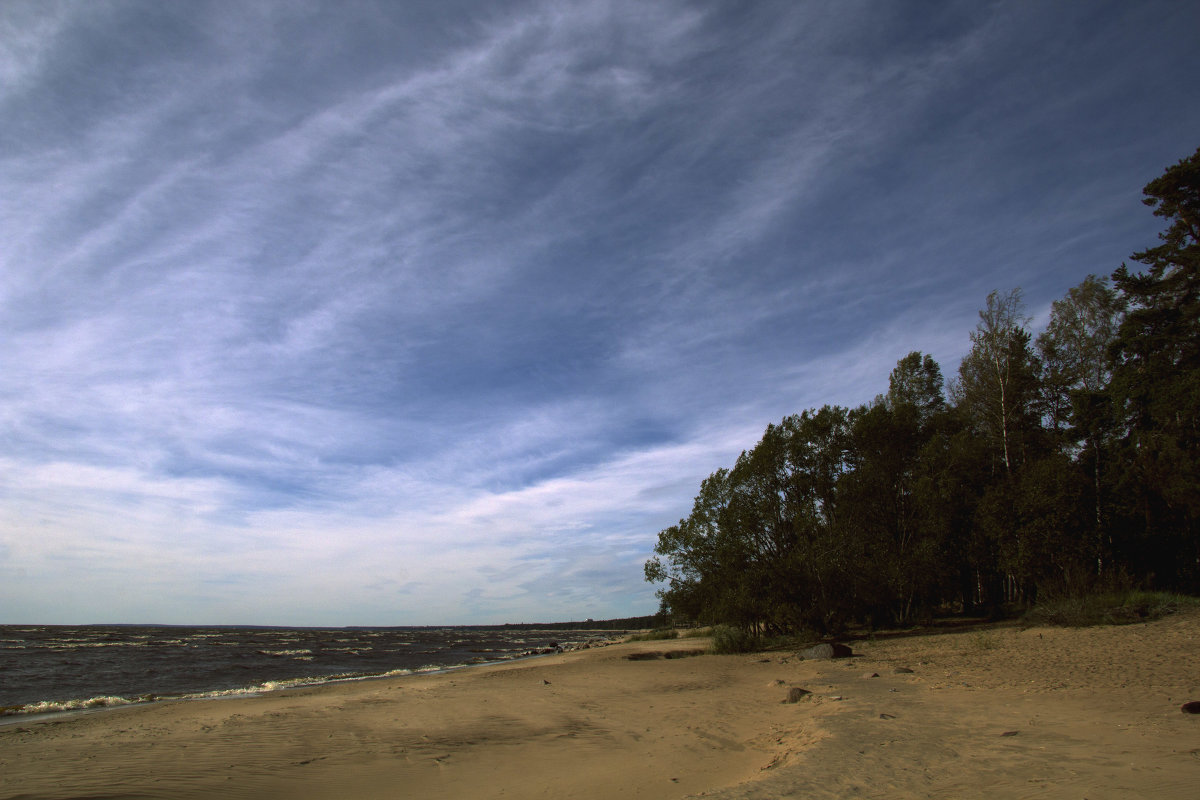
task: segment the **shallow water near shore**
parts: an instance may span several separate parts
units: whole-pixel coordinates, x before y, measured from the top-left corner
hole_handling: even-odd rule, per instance
[[[570,649],[613,632],[542,630],[473,627],[407,628],[312,628],[0,625],[0,721],[37,714],[119,706],[156,700],[238,696],[324,683],[410,674],[513,659],[560,649]]]

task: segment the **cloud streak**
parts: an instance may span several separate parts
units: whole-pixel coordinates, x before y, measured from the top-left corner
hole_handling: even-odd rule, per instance
[[[857,3],[831,11],[802,4],[466,2],[414,8],[385,4],[172,5],[116,3],[8,3],[0,12],[0,337],[0,616],[5,621],[258,622],[336,624],[475,622],[642,614],[656,602],[640,575],[658,530],[686,513],[700,480],[751,445],[768,422],[815,404],[864,402],[885,389],[888,370],[912,348],[933,353],[952,374],[986,291],[1020,284],[1038,309],[1091,272],[1105,272],[1153,236],[1155,225],[1138,204],[1137,187],[1188,150],[1199,118],[1159,77],[1200,67],[1185,40],[1196,13],[1167,3],[1075,9]],[[1154,132],[1136,137],[1126,120],[1154,116]]]

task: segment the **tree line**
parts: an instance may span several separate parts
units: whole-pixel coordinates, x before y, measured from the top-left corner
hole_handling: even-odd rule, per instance
[[[886,393],[855,409],[826,405],[770,423],[758,443],[702,482],[689,516],[659,533],[654,557],[645,564],[646,580],[660,585],[661,610],[679,621],[722,622],[763,631],[835,631],[852,622],[879,625],[917,622],[940,610],[990,611],[1052,595],[1082,594],[1103,587],[1126,586],[1200,594],[1200,447],[1200,149],[1144,187],[1144,203],[1168,224],[1157,245],[1131,255],[1141,271],[1123,265],[1108,278],[1090,275],[1053,304],[1047,328],[1034,338],[1019,289],[989,294],[971,336],[971,347],[948,382],[932,356],[912,351],[892,371]]]

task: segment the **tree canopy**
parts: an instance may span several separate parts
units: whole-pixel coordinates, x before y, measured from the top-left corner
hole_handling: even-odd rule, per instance
[[[909,352],[890,374],[887,393],[856,409],[828,406],[795,414],[767,427],[761,439],[728,469],[717,469],[702,483],[690,515],[660,533],[645,578],[659,584],[663,611],[679,618],[771,630],[836,630],[853,621],[874,624],[908,623],[943,609],[982,610],[1117,582],[1200,594],[1200,306],[1200,149],[1145,186],[1145,203],[1168,223],[1158,244],[1131,256],[1146,269],[1136,273],[1123,264],[1109,280],[1090,275],[1053,305],[1047,327],[1034,339],[1019,289],[988,294],[968,351],[946,393],[940,365],[928,354]]]

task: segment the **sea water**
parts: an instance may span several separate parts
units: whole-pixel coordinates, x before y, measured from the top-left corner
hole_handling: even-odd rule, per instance
[[[328,628],[101,626],[38,626],[0,625],[0,717],[123,705],[161,700],[247,695],[280,689],[448,669],[570,649],[613,634],[609,632],[472,627]]]

